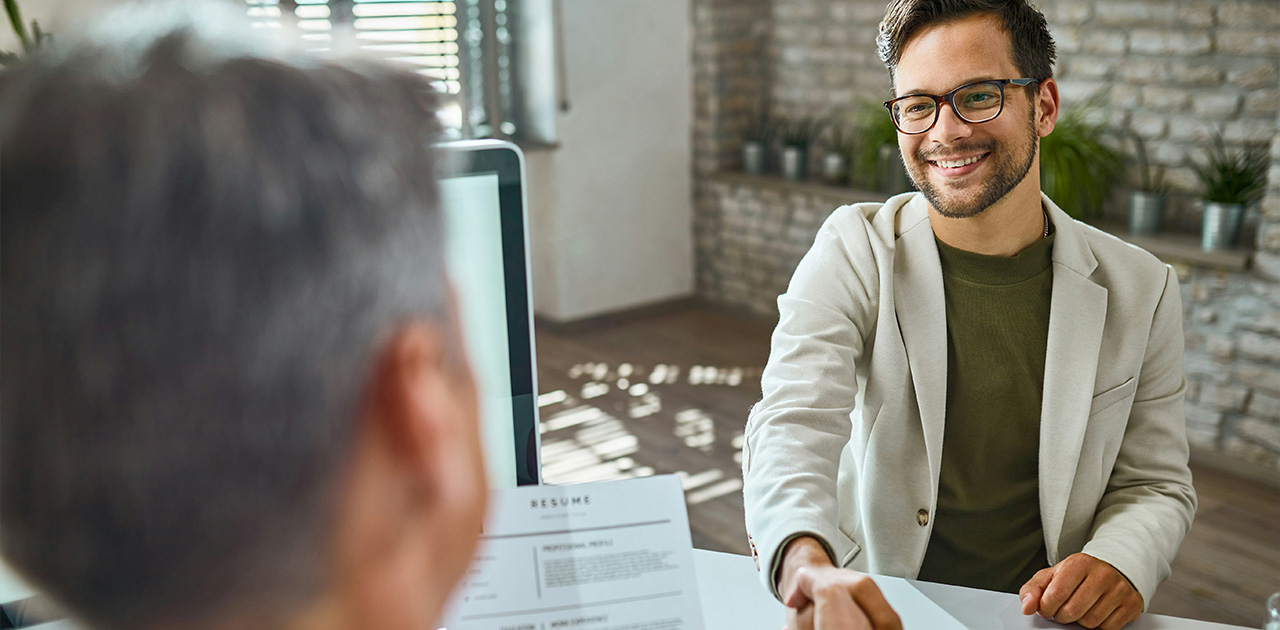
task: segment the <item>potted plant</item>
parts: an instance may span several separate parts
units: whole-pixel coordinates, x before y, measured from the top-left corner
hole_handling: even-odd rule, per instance
[[[800,180],[805,178],[810,148],[823,127],[823,123],[817,119],[809,116],[786,120],[781,127],[781,135],[783,144],[781,164],[783,177],[792,180]]]
[[[1042,189],[1057,205],[1074,218],[1083,220],[1099,215],[1103,204],[1109,197],[1123,170],[1123,164],[1118,154],[1101,141],[1106,132],[1103,125],[1089,120],[1089,107],[1079,107],[1064,112],[1058,119],[1052,132],[1040,140]]]
[[[877,104],[868,103],[864,107],[860,132],[860,142],[851,179],[852,185],[861,186],[889,194],[895,194],[911,190],[911,185],[898,151],[897,130],[888,113]]]
[[[742,148],[743,171],[749,174],[758,175],[764,172],[765,162],[768,147],[774,136],[774,125],[770,118],[762,112],[751,127],[746,131]]]
[[[850,163],[856,149],[856,141],[859,131],[855,125],[847,123],[833,123],[830,127],[830,148],[824,156],[822,164],[822,175],[825,182],[833,184],[838,184],[848,181]]]
[[[1148,235],[1156,233],[1160,227],[1167,200],[1168,186],[1165,180],[1165,169],[1162,165],[1153,169],[1143,139],[1135,133],[1131,135],[1135,149],[1135,155],[1138,162],[1140,179],[1138,188],[1130,192],[1129,207],[1129,233],[1136,235]]]
[[[37,21],[31,21],[31,33],[29,34],[21,15],[17,0],[3,0],[7,16],[14,33],[22,47],[23,52],[31,53],[50,42],[52,38],[50,34],[42,30]],[[0,50],[0,66],[12,65],[20,58],[19,54]]]
[[[1188,160],[1203,188],[1201,203],[1203,212],[1202,249],[1209,251],[1229,249],[1238,237],[1246,207],[1258,199],[1265,188],[1268,162],[1265,146],[1258,143],[1246,143],[1240,151],[1228,152],[1220,133],[1215,133],[1205,163]]]

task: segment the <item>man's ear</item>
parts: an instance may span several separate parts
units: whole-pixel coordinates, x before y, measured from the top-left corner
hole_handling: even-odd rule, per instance
[[[1059,113],[1060,106],[1058,88],[1055,79],[1049,78],[1041,82],[1039,86],[1036,113],[1037,117],[1036,122],[1038,137],[1044,137],[1050,134],[1054,129]]]
[[[369,385],[369,397],[365,412],[374,429],[386,438],[385,446],[399,468],[405,471],[433,495],[444,484],[453,464],[451,453],[465,437],[460,422],[469,421],[466,396],[475,396],[468,383],[461,383],[452,349],[439,326],[428,322],[410,322],[397,329],[379,350]]]

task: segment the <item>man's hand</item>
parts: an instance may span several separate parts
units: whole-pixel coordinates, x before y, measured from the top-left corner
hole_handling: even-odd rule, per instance
[[[1104,630],[1118,630],[1138,617],[1144,606],[1143,599],[1122,574],[1108,563],[1083,553],[1075,553],[1053,566],[1037,572],[1020,590],[1023,614],[1028,615],[1037,612],[1043,617],[1065,624],[1076,622],[1087,628],[1100,628]]]
[[[779,590],[788,609],[788,629],[793,630],[902,630],[901,622],[871,578],[854,571],[835,567],[818,541],[810,537],[801,537],[788,544],[783,556]]]

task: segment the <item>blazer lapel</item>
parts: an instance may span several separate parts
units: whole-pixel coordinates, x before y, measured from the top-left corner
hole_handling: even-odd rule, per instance
[[[894,259],[894,301],[897,318],[907,356],[909,369],[918,404],[930,470],[931,494],[936,497],[945,422],[947,347],[944,290],[937,247],[927,214],[927,206],[922,195],[918,195],[902,207],[897,218],[901,230]]]
[[[1071,218],[1044,196],[1044,200],[1056,229],[1053,257],[1053,274],[1039,445],[1039,478],[1041,515],[1050,563],[1058,561],[1057,550],[1091,406],[1107,304],[1107,290],[1088,278],[1098,264],[1084,236]]]

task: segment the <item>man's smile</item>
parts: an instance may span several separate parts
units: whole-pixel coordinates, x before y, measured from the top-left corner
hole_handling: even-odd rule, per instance
[[[967,174],[975,170],[991,154],[989,152],[966,156],[960,156],[937,159],[927,160],[932,168],[944,176],[953,177]]]

